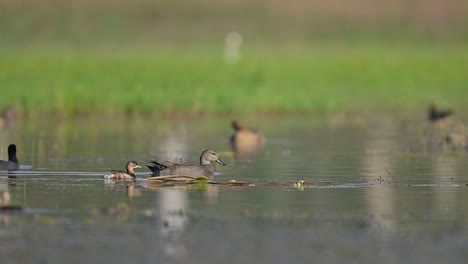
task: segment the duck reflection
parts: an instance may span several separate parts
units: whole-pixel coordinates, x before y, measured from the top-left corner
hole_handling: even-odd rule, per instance
[[[0,191],[0,219],[2,223],[9,224],[10,222],[10,217],[9,212],[19,212],[23,211],[23,207],[15,205],[11,205],[10,202],[10,192],[8,191]]]
[[[131,182],[133,183],[128,183],[126,186],[126,195],[130,200],[134,198],[135,197],[141,196],[141,191],[139,189],[135,189],[135,183]]]

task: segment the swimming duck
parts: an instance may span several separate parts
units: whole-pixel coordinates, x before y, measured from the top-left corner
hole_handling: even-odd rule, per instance
[[[238,120],[234,120],[231,124],[235,131],[234,135],[232,135],[230,139],[233,150],[237,153],[242,153],[251,152],[259,149],[264,144],[265,140],[264,135],[260,132],[256,130],[244,127]]]
[[[133,169],[140,168],[142,167],[138,165],[136,161],[129,161],[126,165],[126,172],[113,170],[108,174],[104,175],[104,179],[121,180],[133,180],[137,177]]]
[[[218,153],[212,150],[206,149],[202,151],[200,158],[200,162],[199,164],[183,161],[172,162],[168,161],[163,161],[163,162],[155,160],[146,165],[153,173],[153,175],[159,176],[166,175],[172,175],[195,176],[210,176],[214,174],[214,169],[211,163],[211,160],[223,165],[227,165],[219,159]]]
[[[433,124],[439,126],[447,126],[451,124],[453,120],[452,121],[452,117],[454,113],[452,110],[441,110],[437,108],[434,104],[429,105],[428,114],[428,118],[432,125]]]
[[[0,160],[0,170],[3,171],[14,171],[19,169],[19,162],[16,156],[16,145],[12,144],[11,143],[8,147],[8,161],[6,161]]]

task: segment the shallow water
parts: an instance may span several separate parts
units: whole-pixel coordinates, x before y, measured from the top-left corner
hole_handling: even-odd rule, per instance
[[[26,209],[22,212],[0,212],[0,256],[9,263],[78,263],[106,261],[116,263],[204,262],[306,263],[314,262],[345,263],[465,263],[468,258],[468,167],[465,152],[427,144],[423,137],[425,124],[422,117],[389,114],[362,118],[337,116],[323,117],[251,117],[245,121],[262,129],[269,139],[262,152],[235,160],[230,156],[228,140],[231,130],[227,118],[203,118],[169,121],[159,118],[139,118],[128,121],[99,118],[84,118],[67,121],[48,119],[19,122],[0,132],[0,157],[5,160],[7,144],[16,143],[23,169],[14,173],[0,172],[0,191],[10,191],[12,205],[20,205]],[[154,187],[139,179],[133,187],[123,183],[105,183],[101,176],[111,169],[123,169],[126,161],[133,159],[142,164],[150,158],[198,160],[199,153],[204,147],[220,151],[227,167],[215,166],[219,173],[215,176],[217,181],[277,181],[302,180],[333,183],[326,186],[229,187],[225,186],[187,187]],[[145,168],[137,171],[139,178],[149,177],[149,171]]]

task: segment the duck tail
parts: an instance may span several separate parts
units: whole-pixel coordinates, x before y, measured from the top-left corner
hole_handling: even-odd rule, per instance
[[[155,175],[159,176],[161,171],[167,168],[168,167],[164,165],[159,163],[156,161],[149,161],[151,162],[145,165],[152,171],[153,175]]]

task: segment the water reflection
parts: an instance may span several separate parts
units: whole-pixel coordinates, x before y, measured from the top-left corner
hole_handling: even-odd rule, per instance
[[[159,199],[159,210],[161,226],[160,227],[162,236],[166,238],[164,245],[164,251],[166,255],[172,258],[184,258],[187,251],[181,238],[182,235],[188,222],[186,214],[189,208],[187,191],[183,190],[167,189],[163,189],[158,192]],[[161,148],[162,153],[165,153],[167,160],[186,159],[187,153],[187,130],[185,124],[180,124],[182,125],[171,127],[166,133],[166,138]]]
[[[135,184],[133,183],[131,183],[126,185],[126,194],[129,199],[131,199],[135,197],[135,186],[134,188]]]
[[[10,204],[11,196],[9,191],[2,188],[4,190],[0,190],[0,223],[10,224],[10,217],[9,213],[21,212],[23,211],[23,207],[16,205],[14,205]]]
[[[397,127],[394,121],[388,119],[384,122],[379,122],[375,125],[371,125],[368,131],[367,139],[364,143],[364,152],[362,156],[362,166],[361,175],[367,181],[381,184],[377,186],[366,188],[365,198],[369,214],[373,216],[373,220],[372,225],[381,231],[388,232],[392,231],[396,226],[395,220],[394,187],[390,184],[384,184],[388,179],[388,174],[393,170],[392,165],[392,155],[388,154],[395,149],[396,143],[394,139],[397,132]]]
[[[206,257],[206,263],[216,263],[231,254],[242,257],[238,252],[254,254],[251,249],[259,245],[266,258],[260,258],[258,263],[268,263],[280,254],[287,260],[299,255],[304,259],[312,259],[319,248],[330,248],[330,254],[340,260],[350,256],[359,256],[363,247],[368,258],[386,257],[384,262],[398,263],[407,251],[406,245],[422,245],[421,250],[433,257],[440,248],[457,257],[466,248],[465,229],[468,196],[465,172],[468,168],[464,154],[432,155],[430,151],[407,154],[396,153],[411,139],[398,125],[397,121],[387,118],[383,121],[365,122],[365,126],[341,125],[329,129],[328,123],[288,117],[283,119],[265,120],[272,128],[265,130],[271,139],[261,157],[250,163],[229,165],[220,169],[218,181],[271,181],[304,180],[333,182],[345,188],[310,186],[296,189],[292,186],[248,187],[195,186],[146,188],[142,181],[104,184],[101,176],[110,169],[118,167],[131,158],[144,164],[145,159],[155,158],[197,160],[200,150],[206,147],[221,151],[229,146],[226,138],[229,133],[225,118],[204,119],[186,122],[158,120],[156,128],[147,120],[135,120],[127,127],[122,127],[123,120],[77,120],[62,123],[31,121],[10,133],[18,146],[21,160],[34,165],[29,171],[19,170],[16,179],[0,178],[0,189],[10,192],[12,202],[19,201],[28,208],[25,214],[0,214],[4,223],[8,221],[14,225],[0,225],[0,233],[11,230],[14,248],[26,244],[28,248],[17,252],[26,255],[59,245],[65,248],[63,256],[70,258],[78,245],[86,245],[89,255],[115,256],[119,250],[136,257],[149,254],[159,263],[162,256],[185,263],[208,252],[218,254],[219,258]],[[31,211],[53,215],[55,221],[43,220]],[[454,188],[439,183],[451,182],[450,177],[462,187]],[[4,140],[1,151],[5,152],[10,140]],[[54,150],[54,145],[64,145],[64,151]],[[151,173],[142,171],[137,177],[143,178]],[[312,244],[318,247],[308,248],[300,246]],[[15,259],[16,253],[10,253],[6,256]],[[414,181],[425,186],[415,188]],[[445,240],[427,239],[444,236]],[[3,138],[9,132],[0,132]],[[43,233],[45,225],[51,226]],[[68,244],[61,242],[68,238]]]
[[[434,155],[433,159],[434,159],[432,171],[433,177],[431,177],[434,185],[434,196],[433,194],[434,209],[439,215],[449,217],[453,217],[456,213],[456,199],[457,201],[456,193],[451,183],[458,180],[458,175],[457,170],[459,163],[463,161],[455,157],[448,155],[442,155]]]
[[[394,150],[397,143],[394,139],[397,132],[397,126],[394,120],[386,118],[385,122],[379,122],[369,127],[367,138],[364,143],[364,152],[362,156],[362,169],[361,174],[364,179],[372,183],[378,184],[375,186],[371,186],[365,189],[365,200],[368,213],[371,217],[370,226],[372,233],[380,243],[381,253],[386,256],[386,260],[390,263],[398,263],[397,255],[393,251],[391,245],[391,240],[392,234],[398,229],[396,206],[394,196],[397,195],[392,184],[386,184],[390,172],[393,171],[393,161],[391,153]]]
[[[216,204],[219,198],[220,192],[220,187],[216,185],[210,185],[212,184],[208,185],[207,185],[205,189],[203,191],[203,196],[205,201],[209,204]]]
[[[160,228],[162,236],[165,237],[164,251],[168,256],[176,258],[184,258],[187,251],[181,238],[188,222],[187,213],[189,208],[188,201],[188,194],[186,190],[163,189],[158,192],[159,196],[159,211],[161,224]]]

